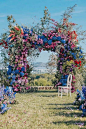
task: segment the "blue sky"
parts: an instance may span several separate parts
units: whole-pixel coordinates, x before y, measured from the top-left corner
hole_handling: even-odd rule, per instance
[[[61,16],[67,8],[67,7],[71,7],[77,4],[77,7],[76,5],[75,10],[72,16],[72,20],[71,18],[70,21],[79,24],[77,25],[82,25],[82,29],[85,30],[86,30],[86,0],[0,0],[0,34],[7,31],[8,29],[7,15],[13,15],[13,16],[16,20],[16,21],[19,25],[23,24],[27,26],[30,26],[34,20],[35,23],[39,22],[40,18],[43,17],[43,12],[45,5],[48,8],[49,12],[51,15],[51,17],[57,21],[60,21],[61,17]],[[41,53],[38,59],[34,60],[36,61],[39,62],[37,61],[47,62],[50,54],[52,53],[50,52],[41,52]],[[86,46],[85,44],[81,44],[82,47],[85,52],[86,50]]]

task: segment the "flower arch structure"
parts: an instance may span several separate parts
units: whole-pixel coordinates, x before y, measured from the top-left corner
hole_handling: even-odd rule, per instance
[[[60,26],[58,26],[58,23],[53,20],[55,26],[54,29],[50,30],[47,32],[42,34],[42,36],[35,34],[34,30],[33,29],[29,30],[29,29],[25,27],[15,26],[11,27],[8,38],[5,40],[7,41],[3,40],[0,44],[1,46],[2,44],[4,48],[9,50],[8,54],[10,59],[10,64],[9,64],[7,73],[10,85],[13,86],[15,91],[21,90],[20,87],[22,86],[26,86],[28,82],[28,76],[29,68],[30,68],[27,61],[27,56],[29,56],[29,50],[33,49],[31,48],[37,49],[41,52],[42,48],[44,50],[58,52],[57,66],[57,70],[58,70],[56,74],[56,78],[59,78],[59,80],[56,85],[56,86],[61,85],[66,85],[67,77],[68,74],[71,73],[73,74],[74,70],[76,67],[80,69],[80,68],[83,64],[82,62],[84,59],[83,54],[81,48],[77,47],[77,45],[76,45],[78,41],[76,32],[74,30],[70,30],[70,26],[75,26],[76,24],[67,22],[66,19],[63,19],[63,24]],[[74,79],[74,76],[73,77]]]

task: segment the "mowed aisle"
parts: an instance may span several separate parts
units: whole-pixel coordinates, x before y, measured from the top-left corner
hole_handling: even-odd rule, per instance
[[[57,92],[54,88],[54,90],[42,91],[30,93],[24,94],[16,94],[16,100],[20,103],[18,104],[10,106],[13,107],[7,112],[3,115],[0,115],[0,129],[71,129],[78,129],[82,126],[83,129],[85,129],[86,127],[86,118],[81,118],[82,111],[77,110],[77,108],[71,104],[74,102],[76,95],[74,92],[72,95],[72,97],[63,96],[63,98],[59,97]]]

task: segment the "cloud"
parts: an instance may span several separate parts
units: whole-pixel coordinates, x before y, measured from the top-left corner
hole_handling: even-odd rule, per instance
[[[0,14],[0,18],[6,17],[8,15],[6,14]]]
[[[71,13],[73,14],[77,14],[81,13],[86,12],[86,8],[82,8],[78,7],[79,8],[75,10]],[[60,12],[54,13],[53,13],[50,15],[55,17],[56,16],[61,16],[65,11],[66,10]]]
[[[73,12],[73,14],[82,13],[82,12],[86,12],[85,8],[84,10],[77,10]]]
[[[61,16],[64,12],[65,11],[60,11],[62,12],[52,13],[51,16]]]

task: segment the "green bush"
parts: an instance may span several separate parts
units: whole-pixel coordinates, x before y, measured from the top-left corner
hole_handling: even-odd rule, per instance
[[[44,74],[32,74],[30,77],[31,79],[28,84],[30,86],[54,86],[54,84],[52,80],[56,79],[55,78],[55,74],[49,75],[51,74],[46,73]]]

